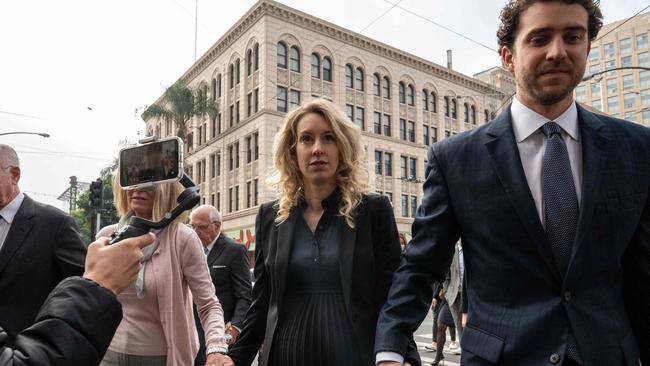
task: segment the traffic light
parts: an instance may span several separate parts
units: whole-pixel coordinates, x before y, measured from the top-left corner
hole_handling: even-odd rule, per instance
[[[96,208],[101,208],[103,203],[102,194],[102,187],[103,183],[101,179],[97,178],[95,181],[91,182],[90,189],[89,201],[89,205]]]

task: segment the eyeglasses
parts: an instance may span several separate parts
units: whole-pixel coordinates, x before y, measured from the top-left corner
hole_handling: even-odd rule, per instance
[[[190,223],[189,225],[192,229],[196,231],[197,230],[201,230],[201,231],[205,230],[210,227],[211,224],[215,222],[213,222],[209,224],[192,224]]]

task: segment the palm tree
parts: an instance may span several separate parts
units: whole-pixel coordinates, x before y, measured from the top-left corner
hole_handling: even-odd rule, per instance
[[[188,123],[192,117],[208,115],[210,118],[214,118],[218,113],[218,106],[214,101],[209,99],[207,95],[207,86],[203,85],[198,88],[193,90],[180,81],[176,81],[178,82],[167,88],[160,103],[152,105],[146,108],[141,117],[145,121],[151,118],[160,118],[166,121],[173,121],[177,129],[175,134],[185,142],[187,138]]]

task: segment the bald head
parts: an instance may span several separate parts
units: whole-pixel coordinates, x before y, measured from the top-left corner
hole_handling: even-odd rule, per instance
[[[190,224],[201,240],[201,241],[205,247],[213,243],[216,238],[221,234],[221,221],[222,221],[220,212],[213,206],[209,205],[201,205],[192,211],[190,218]]]
[[[3,208],[11,202],[20,192],[18,185],[21,175],[18,156],[13,148],[5,144],[0,144],[0,209]]]

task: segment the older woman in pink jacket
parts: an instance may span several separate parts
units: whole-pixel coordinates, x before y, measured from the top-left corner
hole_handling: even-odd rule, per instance
[[[206,366],[228,366],[234,364],[226,354],[227,346],[224,337],[224,325],[222,308],[216,297],[200,240],[193,231],[181,223],[185,218],[181,216],[174,222],[158,232],[154,243],[143,249],[144,256],[141,270],[135,283],[117,297],[123,308],[123,318],[100,366],[124,366],[128,365],[157,366],[181,366],[192,365],[198,350],[198,339],[193,319],[192,300],[196,304],[201,322],[205,331],[208,356]],[[121,189],[118,179],[113,179],[113,188],[116,208],[121,217],[120,223],[103,228],[96,236],[109,236],[125,224],[127,219],[133,215],[157,222],[176,205],[176,199],[183,188],[179,183],[162,184],[152,191],[133,189]]]

